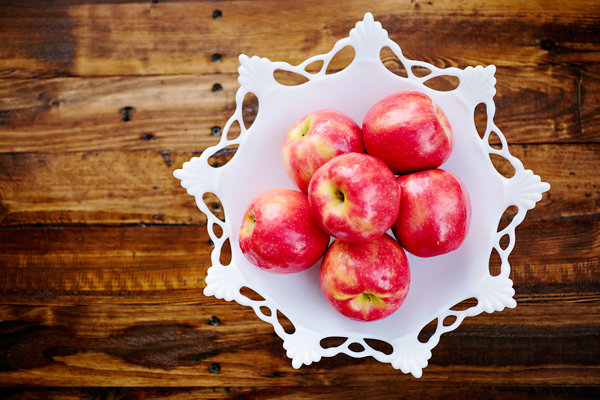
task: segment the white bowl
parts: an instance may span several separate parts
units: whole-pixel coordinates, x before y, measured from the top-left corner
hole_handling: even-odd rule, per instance
[[[218,145],[210,147],[174,173],[208,218],[207,230],[215,245],[206,279],[205,294],[252,307],[260,319],[272,324],[295,368],[341,353],[356,357],[371,356],[416,377],[420,376],[442,334],[457,328],[465,317],[516,306],[507,258],[515,243],[515,228],[549,187],[509,153],[505,138],[494,122],[495,66],[441,69],[426,63],[405,58],[399,46],[388,38],[387,32],[367,13],[346,38],[339,40],[328,54],[313,56],[297,66],[256,57],[240,56],[239,81],[235,112],[226,125]],[[429,95],[447,114],[455,135],[455,147],[451,157],[441,167],[455,173],[463,180],[470,194],[472,205],[472,220],[469,234],[459,250],[438,257],[420,258],[409,255],[412,279],[409,293],[401,308],[389,317],[379,321],[361,322],[348,319],[335,311],[325,300],[318,283],[319,264],[301,273],[286,275],[268,273],[248,263],[238,246],[238,232],[243,214],[251,198],[265,190],[275,188],[296,188],[285,173],[281,154],[283,142],[288,129],[304,115],[321,108],[332,108],[346,113],[360,125],[368,108],[384,96],[400,90],[419,90]],[[355,57],[349,66],[334,74],[325,74],[327,67],[334,55],[347,45],[354,47]],[[389,71],[380,61],[380,50],[387,45],[404,65],[408,77],[400,77]],[[260,107],[251,128],[246,129],[242,117],[243,98],[250,92],[256,95]],[[428,80],[443,75],[457,77],[460,84],[452,91],[436,91],[423,84]],[[303,75],[309,81],[295,86],[280,85],[274,78],[274,71],[279,69]],[[218,151],[232,145],[239,146],[233,158],[222,167],[212,167],[207,160]],[[219,220],[203,202],[203,195],[209,192],[217,194],[223,206],[226,221]],[[490,160],[490,153],[504,157],[516,170],[510,180],[499,173]],[[487,125],[482,139],[477,132],[474,121],[475,107],[482,102],[486,105]],[[512,205],[519,209],[510,223],[498,233],[498,224],[505,210]],[[489,258],[494,248],[501,258],[501,272],[493,277],[489,271]],[[228,238],[232,251],[231,263],[225,266],[219,262],[223,244]],[[423,342],[417,336],[425,326],[437,318],[435,333]],[[286,333],[277,317],[278,310],[296,327],[294,333]],[[450,310],[455,305],[468,298],[477,298],[477,304],[463,310]],[[249,287],[261,295],[265,300],[253,300],[240,293],[241,287]],[[325,348],[321,344],[326,337],[348,338],[342,344]],[[390,345],[391,351],[378,350],[370,346],[368,338],[383,341]],[[234,122],[239,122],[242,131],[236,139],[229,140],[226,135]],[[318,59],[324,62],[318,73],[309,73],[304,68]],[[432,72],[419,78],[412,71],[412,66],[425,67]],[[501,149],[492,148],[488,141],[491,133],[500,139]],[[215,225],[219,225],[223,233],[219,236],[215,234]],[[507,244],[499,245],[503,236],[509,237]],[[359,343],[363,349],[356,349],[353,343]]]

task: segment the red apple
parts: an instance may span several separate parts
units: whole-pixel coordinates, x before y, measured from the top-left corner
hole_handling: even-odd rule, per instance
[[[396,174],[400,174],[438,167],[447,160],[452,151],[454,142],[453,133],[447,118],[442,110],[426,94],[416,91],[401,91],[384,98],[372,106],[367,112],[363,120],[363,139],[365,147],[367,153],[379,158]]]
[[[313,217],[312,212],[305,194],[295,190],[285,189],[272,189],[259,194],[251,201],[244,215],[239,234],[239,244],[243,253],[248,260],[262,269],[276,273],[291,273],[305,270],[317,262],[325,252],[329,243],[329,236],[318,226]]]
[[[355,320],[370,321],[383,318],[390,315],[400,307],[408,293],[410,281],[410,272],[409,265],[405,252],[397,242],[389,235],[385,234],[369,242],[359,243],[350,243],[339,240],[335,240],[327,251],[322,261],[320,273],[320,284],[322,291],[330,304],[337,310],[344,315]]]
[[[348,116],[340,112],[332,110],[319,110],[310,114],[295,124],[287,134],[283,148],[283,155],[284,165],[289,176],[302,192],[307,192],[310,179],[316,170],[322,165],[337,155],[353,152],[364,152],[361,130],[360,126]]]
[[[469,195],[465,186],[461,180],[451,172],[440,169],[431,169],[397,177],[397,181],[401,189],[400,211],[398,219],[392,228],[393,233],[399,242],[408,252],[421,257],[429,257],[447,253],[460,247],[467,235],[469,230],[471,214],[471,205]]]
[[[384,163],[376,158],[366,154],[356,153],[348,153],[336,157],[326,163],[317,170],[310,182],[308,193],[309,202],[316,216],[317,221],[324,230],[335,237],[350,242],[362,242],[369,241],[385,233],[392,225],[398,216],[399,208],[400,191],[393,174]]]

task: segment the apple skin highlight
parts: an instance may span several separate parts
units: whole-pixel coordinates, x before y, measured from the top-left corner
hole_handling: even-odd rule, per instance
[[[396,179],[401,189],[400,210],[398,220],[394,223],[392,230],[396,238],[405,249],[412,254],[421,257],[430,257],[444,254],[459,248],[469,232],[471,216],[471,206],[469,194],[463,182],[452,172],[440,169],[431,169],[397,177]]]
[[[312,266],[322,257],[327,248],[330,238],[316,223],[306,195],[296,190],[284,189],[272,189],[256,196],[250,203],[244,215],[239,234],[239,244],[243,254],[253,264],[267,271],[277,273],[293,273],[302,271]]]
[[[353,152],[364,153],[361,128],[356,122],[346,115],[336,110],[322,109],[309,114],[294,125],[287,134],[283,147],[283,159],[286,172],[290,178],[302,192],[307,193],[310,180],[317,169],[326,162],[338,155]]]
[[[383,162],[367,154],[349,153],[338,156],[321,166],[315,173],[310,183],[308,192],[309,202],[315,214],[317,222],[327,232],[336,238],[350,242],[362,242],[369,241],[385,233],[392,225],[396,221],[399,211],[400,190],[393,174]]]
[[[350,243],[339,240],[333,242],[323,258],[320,273],[320,283],[321,289],[327,300],[337,311],[349,318],[361,321],[372,321],[387,317],[399,308],[404,301],[408,293],[410,284],[410,270],[408,260],[404,251],[396,241],[389,235],[385,234],[369,242],[361,243]]]
[[[449,121],[440,107],[433,103],[430,97],[419,91],[401,91],[386,97],[373,105],[367,112],[363,120],[362,128],[364,145],[367,153],[381,159],[396,174],[402,174],[439,167],[449,158],[454,146],[454,137]]]

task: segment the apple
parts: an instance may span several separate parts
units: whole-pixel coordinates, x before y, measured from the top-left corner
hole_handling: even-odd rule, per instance
[[[317,262],[323,255],[327,248],[330,238],[317,224],[314,219],[308,202],[307,195],[296,190],[286,189],[272,189],[261,193],[252,199],[243,217],[239,234],[239,243],[241,251],[250,262],[265,270],[276,273],[292,273],[305,270]]]
[[[401,195],[399,217],[393,226],[392,231],[399,242],[408,252],[420,257],[430,257],[444,254],[459,248],[465,239],[469,231],[471,215],[471,206],[469,194],[463,182],[452,172],[440,169],[431,169],[401,176],[396,178],[401,190]]]
[[[367,153],[379,158],[396,174],[401,174],[439,167],[451,154],[454,143],[453,133],[448,120],[441,108],[434,103],[428,95],[417,91],[401,91],[386,97],[374,104],[367,112],[363,120],[363,141]]]
[[[309,202],[316,216],[316,220],[325,231],[336,238],[351,242],[362,242],[369,241],[385,233],[397,219],[399,208],[400,190],[394,175],[384,163],[378,159],[369,155],[360,153],[346,153],[338,156],[323,164],[315,173],[310,182],[308,193]]]
[[[330,304],[343,315],[356,320],[369,321],[380,319],[390,315],[400,307],[407,295],[410,283],[410,272],[408,259],[402,247],[388,234],[384,234],[369,242],[357,243],[350,243],[335,239],[322,260],[320,272],[320,285],[323,293]]]
[[[338,111],[323,109],[309,114],[294,125],[287,134],[283,147],[283,158],[286,171],[291,179],[302,192],[307,192],[310,180],[315,171],[322,165],[337,155],[353,152],[364,152],[361,129],[357,123],[346,115]]]

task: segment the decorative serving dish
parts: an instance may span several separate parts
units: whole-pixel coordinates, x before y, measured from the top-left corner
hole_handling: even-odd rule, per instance
[[[407,59],[398,46],[369,12],[350,32],[349,36],[338,41],[328,53],[309,58],[297,66],[282,62],[272,62],[265,58],[240,56],[239,81],[240,87],[236,94],[236,110],[225,126],[220,142],[184,164],[174,175],[195,199],[199,208],[207,217],[207,230],[214,245],[203,294],[252,307],[259,319],[272,324],[295,368],[341,353],[354,357],[369,356],[419,378],[442,334],[456,329],[466,317],[516,307],[508,257],[515,244],[515,228],[550,186],[509,153],[505,137],[494,123],[495,66],[439,69],[425,62]],[[460,249],[441,256],[423,259],[408,254],[412,276],[409,294],[400,309],[386,319],[370,322],[361,322],[348,319],[335,311],[320,292],[318,264],[303,272],[286,275],[273,274],[260,269],[248,262],[241,252],[237,239],[242,217],[249,202],[257,193],[274,188],[296,188],[286,174],[282,158],[282,145],[288,129],[304,115],[321,108],[336,109],[350,115],[360,126],[367,109],[382,97],[401,90],[418,90],[426,93],[445,111],[455,134],[455,147],[451,157],[440,167],[453,172],[463,180],[471,196],[472,216],[470,232]],[[355,57],[347,67],[333,74],[326,73],[330,61],[344,46],[353,46]],[[382,63],[379,52],[387,46],[403,65],[407,76],[401,77],[391,72]],[[251,127],[246,128],[243,119],[243,100],[249,92],[258,98],[259,109]],[[429,79],[445,75],[457,78],[459,82],[454,90],[438,91],[424,85]],[[277,69],[301,75],[308,80],[304,83],[291,86],[279,84],[274,75]],[[209,158],[219,151],[233,146],[238,148],[230,162],[218,167],[209,164]],[[206,192],[217,195],[223,205],[224,221],[216,217],[203,201]],[[498,172],[491,160],[490,155],[502,156],[515,169],[514,175],[508,179]],[[478,132],[474,121],[475,109],[481,102],[486,106],[487,122],[482,138]],[[517,212],[509,223],[498,231],[501,217],[509,206],[516,206]],[[500,272],[492,274],[489,269],[491,252],[496,250],[501,261]],[[221,253],[226,239],[231,243],[231,261],[228,266],[221,263]],[[277,316],[278,311],[286,316],[296,329],[286,333]],[[419,333],[431,322],[436,320],[434,331],[426,340],[419,340]],[[228,131],[236,121],[242,131],[235,139],[228,139]],[[240,291],[246,286],[262,296],[263,300],[251,299]],[[347,338],[340,344],[325,347],[323,338]],[[306,66],[322,60],[322,66],[318,72],[308,72]],[[476,299],[470,307],[456,309],[455,305],[471,298]],[[373,345],[371,340],[389,343],[389,352]],[[415,76],[413,66],[430,71],[426,76]],[[490,145],[491,136],[498,138],[501,145]]]

